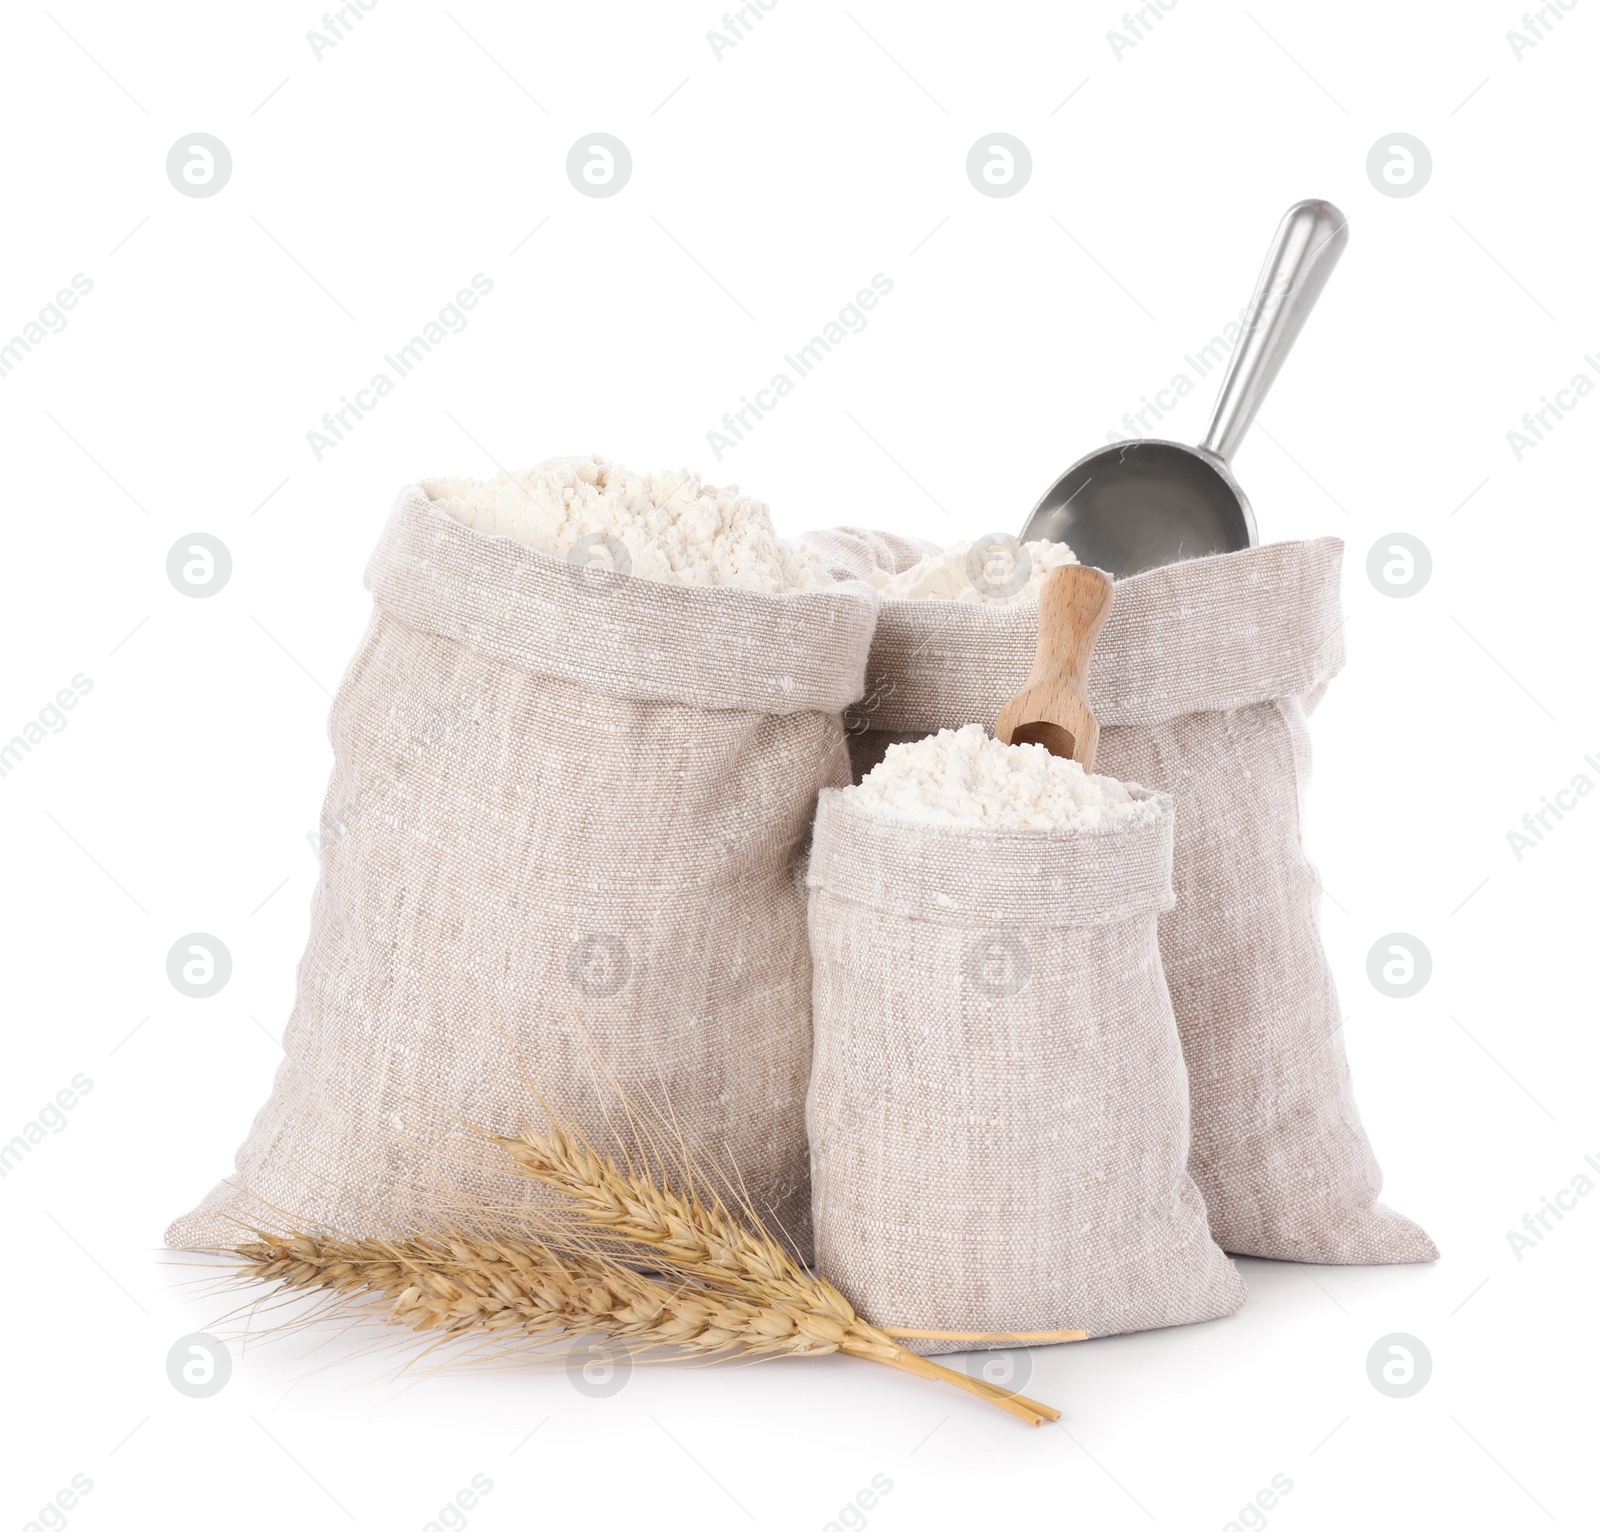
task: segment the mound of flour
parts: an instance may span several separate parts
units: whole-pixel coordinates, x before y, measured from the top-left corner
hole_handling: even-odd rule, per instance
[[[767,504],[738,492],[738,488],[706,485],[690,471],[642,474],[596,456],[551,459],[514,476],[501,475],[487,483],[453,477],[424,481],[423,490],[453,518],[488,535],[506,536],[550,555],[625,570],[640,578],[690,585],[729,585],[770,592],[817,590],[835,583],[822,556],[776,536]]]
[[[1001,604],[1037,598],[1044,576],[1052,569],[1079,562],[1069,546],[1044,540],[1025,543],[1016,552],[987,538],[975,542],[959,543],[943,552],[928,556],[896,575],[878,571],[867,578],[886,598],[935,599]]]
[[[1005,745],[989,737],[981,725],[971,724],[957,730],[946,729],[917,741],[889,746],[883,760],[859,784],[841,790],[846,797],[875,815],[932,824],[977,825],[993,828],[1090,829],[1153,822],[1161,813],[1155,802],[1134,800],[1126,786],[1114,778],[1086,773],[1080,764],[1051,755],[1041,744]]]

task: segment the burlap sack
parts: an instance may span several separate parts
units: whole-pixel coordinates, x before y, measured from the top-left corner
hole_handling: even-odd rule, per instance
[[[322,871],[277,1082],[236,1159],[237,1173],[167,1231],[173,1246],[230,1245],[267,1202],[296,1221],[369,1232],[414,1222],[418,1199],[437,1206],[451,1193],[508,1204],[531,1196],[531,1184],[482,1158],[463,1160],[451,1116],[503,1133],[540,1117],[517,1065],[603,1144],[611,1140],[601,1103],[614,1086],[660,1113],[714,1166],[735,1165],[756,1207],[804,1245],[808,1219],[803,1103],[809,1060],[809,972],[799,868],[819,788],[848,779],[839,710],[859,694],[877,598],[860,583],[793,595],[673,585],[592,572],[456,523],[414,486],[402,492],[366,573],[376,611],[332,707],[334,770],[321,817]]]
[[[1161,950],[1188,1069],[1192,1111],[1191,1173],[1205,1197],[1215,1239],[1232,1253],[1326,1263],[1389,1263],[1433,1260],[1438,1250],[1418,1226],[1377,1201],[1382,1179],[1353,1100],[1335,989],[1320,942],[1319,884],[1300,844],[1300,796],[1311,766],[1305,718],[1344,663],[1338,588],[1343,542],[1326,538],[1270,545],[1167,567],[1122,580],[1092,664],[1089,699],[1103,727],[1096,770],[1168,792],[1175,798],[1174,907],[1160,922]],[[992,605],[890,599],[882,603],[862,701],[845,716],[857,780],[891,743],[974,722],[990,725],[1031,668],[1037,637],[1037,604]],[[830,556],[847,561],[851,545],[825,539]]]
[[[1171,800],[1138,789],[1135,796],[1161,804],[1153,823],[1090,831],[989,829],[886,820],[833,791],[823,794],[808,875],[815,1056],[808,1105],[818,1267],[877,1324],[899,1327],[979,1332],[1081,1329],[1100,1335],[1219,1317],[1237,1310],[1247,1294],[1239,1275],[1209,1236],[1204,1203],[1185,1169],[1189,1130],[1185,1070],[1157,946],[1157,912],[1171,908]],[[930,1342],[919,1350],[968,1350],[969,1344]]]
[[[806,533],[802,541],[827,560],[835,577],[840,579],[859,578],[866,579],[877,573],[892,574],[909,567],[927,555],[939,552],[938,545],[899,534],[843,526]]]

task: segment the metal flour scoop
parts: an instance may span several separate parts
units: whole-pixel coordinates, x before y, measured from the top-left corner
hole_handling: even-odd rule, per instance
[[[1331,203],[1309,199],[1293,206],[1281,222],[1244,320],[1242,335],[1231,356],[1205,438],[1198,447],[1146,438],[1099,449],[1074,463],[1040,500],[1023,529],[1023,541],[1045,539],[1069,544],[1081,562],[1121,577],[1184,559],[1243,549],[1258,542],[1253,513],[1230,468],[1234,455],[1347,242],[1346,219]]]

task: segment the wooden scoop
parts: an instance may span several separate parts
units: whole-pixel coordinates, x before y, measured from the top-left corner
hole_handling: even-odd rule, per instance
[[[1078,761],[1086,772],[1093,770],[1100,728],[1083,697],[1092,654],[1113,602],[1113,582],[1104,572],[1085,565],[1067,565],[1049,572],[1042,583],[1039,598],[1039,636],[1034,666],[1024,689],[1001,708],[994,736],[1005,744],[1038,743],[1057,756]]]

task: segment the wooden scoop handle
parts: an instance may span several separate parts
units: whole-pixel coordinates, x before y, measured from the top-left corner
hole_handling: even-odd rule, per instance
[[[1113,598],[1113,581],[1099,569],[1082,565],[1069,565],[1051,571],[1042,582],[1039,599],[1039,638],[1029,688],[1061,681],[1082,700],[1093,652],[1110,611]]]
[[[1003,743],[1041,743],[1053,753],[1079,761],[1086,771],[1092,770],[1099,730],[1084,696],[1093,651],[1110,612],[1114,593],[1112,581],[1103,571],[1084,565],[1067,565],[1051,571],[1042,582],[1039,599],[1039,635],[1033,669],[1023,690],[1001,710],[995,733]]]

